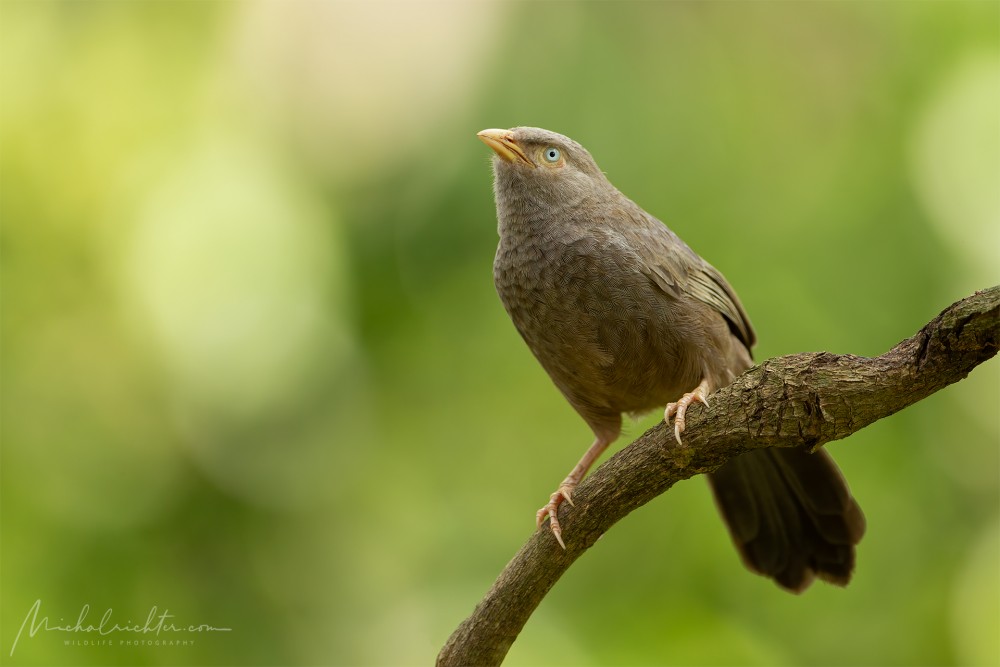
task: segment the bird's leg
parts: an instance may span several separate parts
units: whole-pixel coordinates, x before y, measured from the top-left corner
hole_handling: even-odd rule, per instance
[[[556,492],[551,494],[549,502],[536,513],[536,523],[539,529],[547,516],[550,520],[550,528],[559,545],[565,550],[565,544],[561,536],[561,529],[557,515],[559,506],[564,500],[573,506],[572,493],[594,462],[614,439],[603,435],[598,435],[594,442],[576,465],[559,486]]]
[[[686,410],[692,403],[697,402],[703,403],[707,407],[709,406],[707,397],[710,392],[708,381],[706,377],[693,391],[684,394],[677,402],[667,403],[664,414],[664,420],[668,425],[672,416],[674,419],[674,433],[678,444],[683,446],[681,439],[681,434],[685,429],[685,416]]]

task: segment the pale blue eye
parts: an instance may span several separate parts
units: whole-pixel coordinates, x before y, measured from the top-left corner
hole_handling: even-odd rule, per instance
[[[560,151],[553,147],[549,147],[544,150],[543,155],[545,160],[551,163],[557,162],[560,158]]]

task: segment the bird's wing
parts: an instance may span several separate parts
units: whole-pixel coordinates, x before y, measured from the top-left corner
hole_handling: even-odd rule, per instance
[[[641,220],[639,225],[628,230],[627,236],[633,237],[634,243],[628,243],[630,250],[638,255],[638,267],[663,293],[676,298],[682,298],[691,280],[691,274],[696,271],[701,259],[692,251],[667,227],[653,218]]]
[[[702,259],[700,270],[693,272],[690,277],[689,290],[692,295],[716,309],[725,317],[734,333],[750,351],[756,341],[755,333],[747,315],[737,295],[719,271]]]
[[[666,294],[676,297],[686,293],[717,310],[728,322],[732,331],[749,350],[756,343],[756,337],[748,317],[737,295],[720,272],[706,262],[660,221],[645,213],[643,223],[631,231],[640,236],[633,249],[641,256],[640,266],[654,284]]]

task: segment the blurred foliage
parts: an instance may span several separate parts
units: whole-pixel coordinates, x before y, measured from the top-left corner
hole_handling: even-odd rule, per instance
[[[581,140],[622,190],[666,222],[736,285],[760,335],[757,358],[813,349],[876,355],[908,336],[948,304],[996,281],[1000,240],[1000,6],[996,2],[412,3],[3,1],[0,5],[0,215],[2,219],[2,584],[0,661],[28,665],[425,665],[533,528],[533,513],[589,443],[589,434],[529,354],[498,304],[490,281],[495,225],[487,151],[473,136],[481,128],[540,125]],[[869,519],[855,580],[846,591],[819,584],[798,598],[743,570],[700,479],[681,485],[624,521],[557,584],[511,650],[510,665],[985,665],[1000,662],[1000,489],[998,364],[993,360],[959,384],[832,447]],[[52,622],[73,623],[83,606],[139,623],[154,605],[186,623],[231,627],[233,632],[198,634],[190,646],[67,645],[58,631],[13,640],[36,599]],[[630,427],[621,445],[656,421],[654,415]]]

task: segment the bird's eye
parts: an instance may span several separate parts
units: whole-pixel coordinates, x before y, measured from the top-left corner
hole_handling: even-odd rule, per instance
[[[553,147],[547,147],[543,152],[543,156],[546,161],[550,163],[556,163],[560,158],[560,152],[557,148]]]

